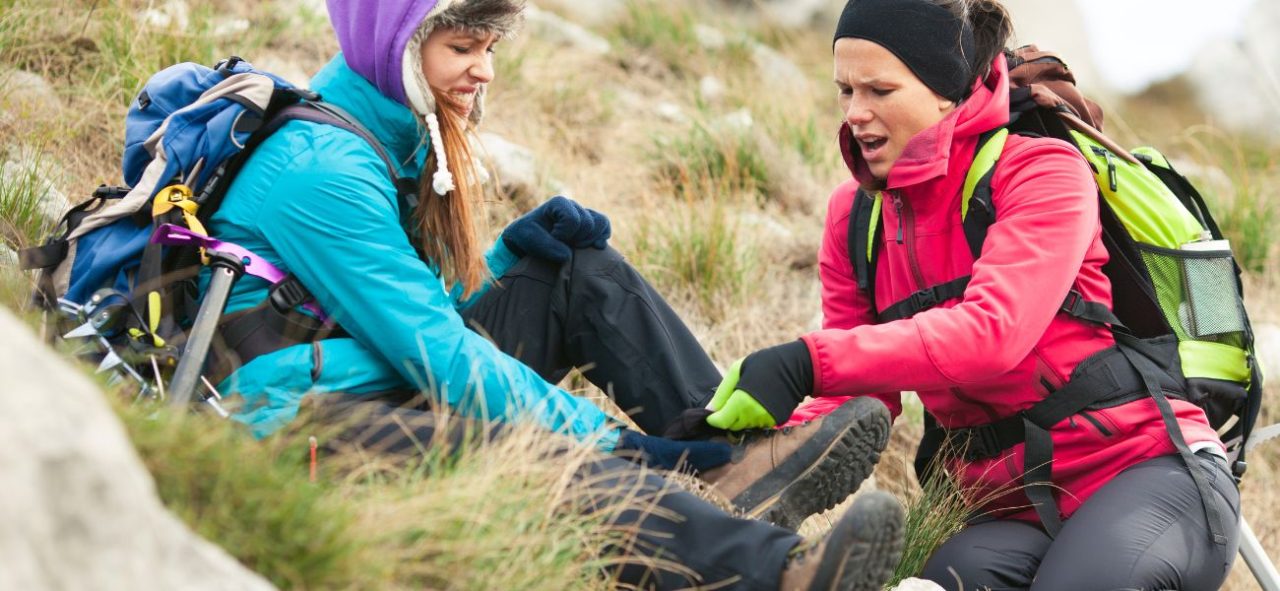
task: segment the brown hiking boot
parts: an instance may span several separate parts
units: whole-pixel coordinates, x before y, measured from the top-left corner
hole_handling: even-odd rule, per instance
[[[893,496],[880,491],[873,491],[859,497],[828,533],[820,539],[803,541],[789,554],[779,587],[783,591],[876,591],[882,588],[894,572],[903,551],[903,509]]]
[[[732,463],[702,473],[700,477],[749,517],[794,529],[808,516],[833,507],[852,493],[871,472],[888,441],[891,418],[884,404],[873,398],[859,397],[848,401],[824,417],[793,427],[743,432],[730,441],[734,446]]]

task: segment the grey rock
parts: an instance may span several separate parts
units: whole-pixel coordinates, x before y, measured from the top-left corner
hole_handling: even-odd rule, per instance
[[[40,161],[32,149],[10,149],[11,159],[0,165],[0,182],[8,186],[21,185],[37,195],[39,209],[45,219],[52,223],[57,221],[72,205],[66,195],[56,187],[54,182],[49,178],[57,173],[54,168]]]
[[[0,71],[0,108],[9,117],[24,117],[35,116],[42,112],[54,114],[61,110],[63,102],[51,84],[40,75],[21,70]]]
[[[770,0],[760,3],[762,9],[772,22],[787,28],[797,28],[808,27],[832,16],[832,12],[843,8],[844,2],[831,2],[827,0]]]
[[[1280,38],[1273,33],[1280,25],[1280,2],[1255,2],[1246,19],[1243,37],[1235,41],[1224,40],[1206,47],[1198,56],[1186,74],[1194,89],[1197,102],[1216,122],[1236,132],[1246,132],[1262,137],[1273,137],[1280,132]]]
[[[890,591],[946,591],[943,587],[934,582],[916,578],[908,578],[903,580]]]
[[[751,113],[748,109],[743,108],[724,115],[720,117],[713,122],[713,128],[740,133],[745,133],[753,128],[755,123],[754,119]]]
[[[723,49],[727,44],[727,39],[721,31],[712,27],[702,24],[696,24],[693,31],[698,42],[704,48],[712,51]]]
[[[1007,46],[1016,47],[1027,44],[1035,44],[1041,49],[1059,54],[1070,67],[1080,87],[1090,96],[1106,97],[1109,92],[1094,63],[1081,9],[1074,1],[1052,3],[1052,10],[1048,10],[1046,0],[1005,0],[1004,4],[1011,14],[1016,38]]]
[[[0,487],[0,553],[4,558],[4,568],[0,570],[0,589],[189,590],[272,590],[271,584],[243,567],[218,547],[198,537],[162,507],[153,482],[101,392],[79,371],[46,347],[9,310],[0,308],[0,374],[7,376],[0,383],[0,466],[4,467],[5,486]]]
[[[228,17],[215,20],[212,29],[212,35],[216,37],[231,37],[239,35],[250,29],[251,25],[249,19],[239,18],[232,18]]]
[[[755,44],[752,49],[752,58],[763,82],[769,87],[780,87],[797,91],[802,91],[810,86],[810,81],[803,71],[789,59],[775,50],[762,44]]]
[[[552,13],[530,6],[525,10],[526,22],[525,34],[578,51],[597,56],[609,53],[611,49],[610,43],[605,39],[574,23],[568,21]]]
[[[668,101],[661,101],[653,106],[654,113],[666,120],[677,123],[687,122],[688,118],[684,111],[678,104]]]
[[[824,21],[833,20],[844,6],[844,2],[832,2],[828,0],[727,0],[727,3],[744,9],[759,10],[773,25],[789,28],[800,28],[812,26]]]
[[[13,249],[6,245],[0,244],[0,266],[7,267],[16,267],[18,263],[18,255]]]
[[[536,158],[533,152],[527,148],[509,141],[495,133],[481,132],[478,137],[484,152],[488,157],[487,162],[501,184],[500,188],[503,193],[519,202],[534,198],[540,191],[540,181]]]
[[[561,14],[576,22],[591,26],[599,25],[615,21],[626,13],[628,0],[592,0],[588,1],[572,0],[544,0],[540,3],[547,7],[551,7]]]
[[[1272,323],[1253,323],[1255,343],[1255,350],[1262,372],[1264,376],[1275,376],[1280,375],[1280,326]]]
[[[158,29],[177,29],[184,30],[190,27],[190,10],[186,2],[182,0],[169,0],[157,6],[153,2],[149,7],[138,12],[137,18],[141,24]]]
[[[718,78],[713,76],[708,75],[702,77],[699,82],[699,95],[705,101],[713,103],[719,101],[724,97],[726,90],[724,83]]]

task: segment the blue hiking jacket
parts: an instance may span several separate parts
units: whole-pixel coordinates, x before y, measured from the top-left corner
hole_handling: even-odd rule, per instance
[[[223,381],[218,390],[244,399],[234,418],[248,425],[259,438],[274,432],[295,418],[303,395],[336,392],[363,394],[399,389],[425,390],[466,416],[506,420],[528,417],[548,428],[611,450],[617,439],[617,425],[593,403],[559,389],[467,327],[457,311],[465,307],[457,289],[450,294],[434,267],[419,259],[405,231],[412,212],[402,211],[385,165],[370,145],[353,133],[320,123],[290,121],[263,143],[236,178],[209,224],[210,235],[241,245],[301,280],[328,314],[352,336],[294,346],[256,358]],[[371,131],[400,168],[399,175],[416,179],[429,151],[412,111],[387,97],[348,66],[340,53],[313,78],[313,87],[326,101],[344,109]],[[228,313],[258,305],[267,297],[266,282],[247,275],[236,284],[227,307]],[[499,240],[486,254],[490,271],[499,278],[517,259]]]

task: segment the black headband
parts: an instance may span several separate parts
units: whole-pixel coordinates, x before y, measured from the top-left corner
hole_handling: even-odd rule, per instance
[[[973,34],[970,26],[953,16],[949,11],[926,0],[849,0],[840,16],[833,42],[842,38],[858,38],[873,42],[887,49],[907,65],[920,80],[939,95],[956,102],[966,98],[972,86],[976,68],[973,62],[976,53]]]

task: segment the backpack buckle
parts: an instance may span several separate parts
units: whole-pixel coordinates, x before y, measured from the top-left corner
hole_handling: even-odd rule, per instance
[[[962,446],[959,451],[963,451],[963,458],[968,462],[997,457],[1003,450],[994,426],[990,424],[954,430],[948,438],[950,444]]]
[[[937,305],[938,299],[936,294],[933,288],[928,288],[915,292],[912,296],[913,307],[918,311],[923,311],[931,308]]]
[[[1076,307],[1084,300],[1084,296],[1079,291],[1072,289],[1068,293],[1059,311],[1072,315],[1075,314]]]
[[[292,274],[270,287],[268,299],[273,308],[282,314],[287,314],[295,308],[309,301],[312,297],[309,291]]]

